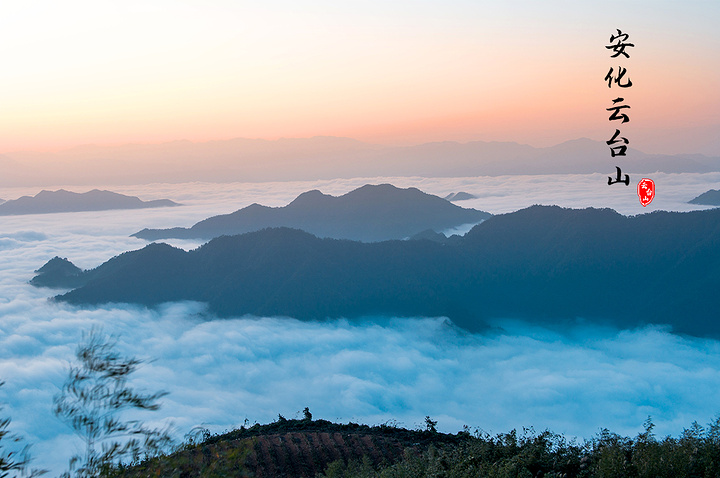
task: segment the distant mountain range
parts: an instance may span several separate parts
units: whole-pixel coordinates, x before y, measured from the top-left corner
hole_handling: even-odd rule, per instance
[[[179,206],[179,204],[166,199],[149,201],[143,201],[138,198],[108,191],[94,190],[84,193],[75,193],[61,189],[56,191],[42,191],[33,197],[24,196],[14,200],[8,200],[0,205],[0,215],[13,215],[36,214],[70,212],[93,211],[120,209],[132,209]]]
[[[694,204],[703,205],[720,206],[720,190],[715,190],[711,189],[693,199],[688,202]]]
[[[545,323],[579,318],[630,327],[651,323],[670,324],[676,332],[720,337],[718,285],[720,281],[720,209],[680,213],[660,211],[628,218],[608,209],[565,209],[555,206],[535,206],[512,213],[494,216],[473,228],[467,235],[447,243],[423,240],[368,243],[318,238],[307,233],[287,228],[268,229],[243,235],[219,237],[190,252],[155,242],[139,250],[122,254],[96,268],[79,274],[68,264],[55,268],[70,276],[64,286],[77,288],[55,298],[72,304],[135,303],[150,306],[170,301],[190,300],[206,302],[212,312],[220,316],[260,315],[291,316],[299,319],[352,318],[367,316],[447,316],[464,329],[479,330],[492,318],[524,318]],[[47,272],[33,278],[34,285],[63,285],[63,280]]]
[[[376,145],[337,136],[272,140],[236,139],[198,143],[187,141],[177,141],[160,144],[133,144],[113,147],[83,146],[55,153],[38,153],[22,152],[0,155],[0,165],[3,171],[0,186],[51,184],[134,184],[156,182],[185,182],[198,181],[221,182],[235,181],[250,182],[394,176],[456,177],[520,174],[557,174],[614,173],[616,164],[611,160],[606,142],[584,138],[569,141],[550,147],[538,148],[511,142],[438,142],[399,147]],[[648,154],[631,148],[620,164],[624,172],[639,174],[720,171],[720,158],[694,154],[666,155]]]
[[[149,240],[176,238],[208,239],[224,235],[235,235],[271,227],[286,227],[300,229],[319,237],[323,237],[371,242],[395,239],[404,239],[429,229],[438,232],[465,224],[475,224],[489,218],[491,214],[473,209],[462,208],[434,195],[427,194],[415,188],[401,189],[389,184],[376,185],[366,185],[339,197],[330,196],[315,190],[303,193],[286,206],[276,208],[253,204],[230,214],[211,217],[200,222],[189,228],[145,229],[132,235],[136,237]]]

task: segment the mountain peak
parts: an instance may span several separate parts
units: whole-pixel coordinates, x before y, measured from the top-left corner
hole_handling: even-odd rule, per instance
[[[310,207],[317,205],[321,202],[330,199],[334,199],[334,197],[330,195],[327,195],[318,190],[309,190],[311,191],[304,192],[297,196],[288,206],[292,206],[297,207],[297,206]]]
[[[212,217],[199,222],[189,229],[177,228],[166,230],[143,230],[133,235],[150,241],[169,237],[210,239],[222,235],[236,235],[259,230],[268,227],[288,227],[303,230],[319,237],[323,237],[371,242],[407,238],[428,229],[438,232],[465,224],[477,224],[491,215],[474,209],[461,208],[439,197],[425,193],[415,188],[402,189],[389,184],[372,185],[367,184],[341,196],[326,195],[317,190],[305,191],[285,207],[268,208],[262,207],[247,207],[229,214]]]
[[[30,282],[33,286],[56,288],[66,288],[81,285],[80,278],[83,271],[67,259],[56,256],[34,272],[38,274]]]
[[[692,204],[705,205],[720,206],[720,190],[711,189],[687,202]]]

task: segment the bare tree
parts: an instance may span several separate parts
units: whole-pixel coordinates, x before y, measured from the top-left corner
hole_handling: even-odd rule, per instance
[[[83,441],[85,446],[84,456],[76,455],[71,458],[69,471],[63,476],[90,477],[101,476],[122,460],[137,461],[142,456],[152,456],[170,446],[172,442],[167,429],[150,429],[140,420],[121,420],[121,412],[128,409],[159,410],[158,400],[168,394],[162,391],[150,394],[138,393],[129,386],[128,377],[144,362],[134,357],[123,357],[115,349],[118,340],[105,335],[94,327],[89,333],[83,335],[83,340],[76,350],[77,365],[70,367],[68,377],[60,393],[54,397],[54,414],[70,426]]]

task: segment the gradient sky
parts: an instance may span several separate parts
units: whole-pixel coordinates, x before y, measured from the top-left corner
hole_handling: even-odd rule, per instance
[[[702,152],[720,154],[720,2],[713,0],[664,1],[660,0],[570,2],[561,0],[455,1],[291,1],[183,0],[76,0],[54,1],[24,0],[0,5],[0,153],[22,150],[51,151],[82,144],[152,143],[182,139],[201,141],[239,137],[266,138],[336,135],[385,144],[409,144],[442,140],[515,141],[543,147],[582,136],[605,141],[615,132],[605,110],[620,92],[631,107],[631,121],[621,130],[635,148],[656,153]],[[628,33],[635,47],[622,62],[634,86],[626,90],[609,89],[603,79],[609,68],[619,66],[604,47],[617,27]]]

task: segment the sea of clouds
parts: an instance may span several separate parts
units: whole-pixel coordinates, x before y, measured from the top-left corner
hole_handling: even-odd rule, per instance
[[[715,397],[720,393],[720,341],[680,336],[661,326],[623,331],[581,323],[565,330],[554,330],[498,318],[491,332],[469,335],[442,318],[369,318],[365,321],[302,322],[287,318],[245,317],[218,320],[207,314],[202,303],[171,303],[152,310],[130,305],[76,308],[46,300],[57,292],[28,285],[34,271],[55,255],[68,258],[81,268],[93,268],[116,254],[143,247],[146,242],[128,236],[145,227],[189,226],[208,216],[230,212],[253,203],[282,207],[304,191],[315,189],[337,196],[367,183],[390,183],[443,196],[463,190],[479,197],[458,204],[500,214],[536,204],[556,204],[567,207],[610,207],[624,214],[638,214],[657,209],[684,211],[700,209],[685,202],[720,183],[720,174],[654,174],[658,197],[647,209],[640,206],[633,186],[607,186],[602,175],[513,176],[470,178],[380,178],[287,183],[161,184],[107,188],[147,200],[166,198],[185,204],[176,208],[0,217],[0,379],[7,383],[0,389],[1,417],[11,417],[11,429],[33,444],[36,465],[60,473],[71,455],[81,450],[81,444],[51,412],[53,396],[60,391],[81,334],[96,325],[117,337],[120,351],[148,360],[135,375],[132,385],[148,391],[167,390],[160,411],[134,415],[158,426],[171,423],[178,439],[198,424],[218,433],[248,423],[273,421],[279,413],[291,419],[307,406],[316,418],[377,424],[392,420],[411,428],[422,426],[426,414],[437,420],[440,431],[457,432],[465,425],[495,434],[530,425],[537,430],[549,429],[569,437],[590,438],[605,427],[619,434],[636,435],[649,415],[659,435],[678,434],[695,420],[705,425],[720,413]],[[38,193],[35,189],[0,189],[0,198],[9,199]],[[200,244],[192,241],[171,241],[187,250]]]

